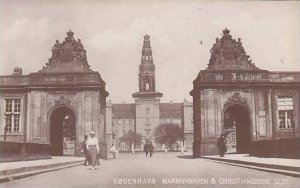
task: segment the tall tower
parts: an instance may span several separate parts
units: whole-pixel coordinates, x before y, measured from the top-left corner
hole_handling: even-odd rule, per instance
[[[142,134],[144,142],[148,140],[152,141],[154,140],[153,133],[154,129],[159,125],[159,107],[160,99],[163,95],[162,93],[156,92],[155,87],[155,66],[153,63],[152,51],[150,43],[150,36],[145,34],[144,38],[142,52],[141,63],[139,67],[139,92],[133,93],[133,98],[135,98],[136,108],[136,132]]]

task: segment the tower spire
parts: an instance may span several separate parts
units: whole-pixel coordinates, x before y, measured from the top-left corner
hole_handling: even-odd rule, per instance
[[[144,37],[142,52],[142,56],[141,63],[153,63],[152,52],[150,41],[150,36],[146,34]]]
[[[140,97],[160,97],[163,95],[160,93],[156,92],[155,87],[155,66],[153,62],[152,51],[150,41],[150,36],[146,34],[144,37],[143,45],[142,50],[141,64],[139,66],[139,92],[133,94],[133,98]]]

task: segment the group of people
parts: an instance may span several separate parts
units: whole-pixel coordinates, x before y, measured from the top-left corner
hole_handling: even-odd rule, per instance
[[[85,158],[84,165],[89,165],[93,166],[91,168],[92,170],[96,169],[96,165],[100,165],[99,158],[98,159],[99,148],[98,139],[95,135],[94,131],[89,132],[91,133],[89,138],[86,134],[84,137],[83,147],[82,152],[86,153],[85,154]],[[226,143],[227,143],[225,134],[221,134],[220,138],[218,140],[217,144],[220,157],[223,157],[227,150]],[[148,155],[152,157],[154,151],[154,147],[152,143],[153,142],[147,142],[144,146],[144,151],[146,155],[146,158]],[[116,159],[117,152],[118,152],[114,144],[110,147],[110,153],[112,153],[114,159]]]
[[[95,135],[95,132],[93,131],[90,132],[90,137],[87,135],[84,136],[84,141],[82,147],[82,152],[84,152],[85,156],[84,166],[89,165],[93,166],[90,168],[93,170],[97,169],[96,168],[96,165],[100,165],[99,158],[98,159],[99,148],[98,139]]]
[[[146,142],[146,144],[144,146],[144,152],[146,153],[146,157],[147,157],[149,152],[150,156],[151,158],[154,150],[154,147],[152,143],[153,142]]]

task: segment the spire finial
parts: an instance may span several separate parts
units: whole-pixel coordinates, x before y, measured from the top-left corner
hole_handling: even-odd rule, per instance
[[[151,46],[150,41],[150,37],[147,33],[146,35],[144,35],[143,47],[142,52],[142,56],[151,56],[152,54]],[[152,59],[151,57],[150,59]]]
[[[74,32],[71,31],[71,28],[67,33],[68,38],[69,37],[73,37],[74,33]]]
[[[150,37],[146,32],[146,35],[144,35],[144,40],[149,40],[150,38]]]
[[[224,35],[228,35],[230,32],[231,31],[227,29],[227,26],[223,31],[223,32]]]

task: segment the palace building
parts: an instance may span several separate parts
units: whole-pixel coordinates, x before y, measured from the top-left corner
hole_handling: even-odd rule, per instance
[[[267,70],[263,70],[257,67],[252,63],[243,46],[240,38],[237,40],[233,39],[228,29],[224,29],[222,39],[217,38],[211,50],[211,56],[208,66],[205,70],[201,70],[193,83],[193,89],[190,93],[193,98],[194,132],[193,155],[197,157],[204,155],[209,155],[218,154],[217,141],[222,133],[226,135],[227,139],[228,152],[243,153],[248,153],[252,155],[270,157],[282,157],[299,158],[300,152],[300,128],[299,124],[300,120],[300,116],[299,112],[300,106],[300,72],[272,72]]]
[[[132,147],[128,144],[120,139],[130,131],[134,133],[138,133],[142,135],[142,143],[139,145],[135,145],[135,149],[138,151],[143,149],[143,146],[146,141],[152,141],[155,145],[155,150],[162,150],[166,148],[166,147],[154,142],[155,140],[153,133],[156,127],[160,124],[170,124],[177,125],[183,129],[184,136],[179,141],[184,144],[186,150],[192,150],[193,136],[192,102],[185,101],[181,103],[159,103],[158,109],[159,115],[157,118],[158,122],[153,121],[153,117],[150,110],[152,106],[146,105],[144,109],[138,109],[145,112],[145,116],[140,117],[139,123],[137,119],[136,112],[137,108],[135,103],[114,103],[108,102],[106,105],[106,131],[107,135],[106,136],[108,144],[115,144],[118,150],[123,151],[129,151]],[[147,112],[149,108],[149,113]]]
[[[164,146],[157,143],[155,143],[154,134],[153,135],[155,128],[162,124],[174,124],[180,126],[183,130],[185,136],[181,139],[187,149],[192,149],[193,132],[192,119],[192,103],[185,101],[181,103],[161,103],[160,98],[164,95],[156,91],[155,84],[155,66],[153,62],[152,51],[150,43],[150,36],[146,35],[145,34],[143,44],[141,62],[139,66],[139,91],[132,94],[133,98],[135,98],[135,103],[130,103],[112,104],[110,101],[107,105],[106,117],[107,127],[107,142],[116,144],[117,148],[121,150],[129,150],[130,146],[119,139],[129,131],[142,135],[142,143],[134,148],[138,150],[142,150],[143,144],[147,141],[152,141],[155,145],[155,149],[164,149]]]
[[[19,154],[22,152],[29,154],[34,154],[47,153],[51,155],[80,155],[81,143],[84,139],[84,135],[88,134],[92,129],[99,138],[102,158],[106,156],[105,120],[106,98],[109,94],[105,89],[105,83],[102,79],[99,73],[91,70],[87,60],[86,51],[80,39],[76,40],[73,38],[74,33],[70,30],[62,44],[57,40],[52,50],[52,56],[46,64],[40,71],[32,73],[28,75],[22,75],[22,69],[17,67],[12,75],[4,76],[0,76],[0,114],[1,126],[0,130],[1,146],[1,151],[7,154]]]

